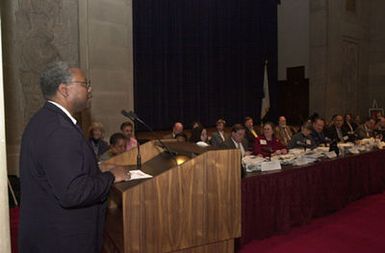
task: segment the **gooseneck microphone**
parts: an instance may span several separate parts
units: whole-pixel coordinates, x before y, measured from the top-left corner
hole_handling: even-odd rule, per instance
[[[150,131],[151,133],[162,146],[162,148],[164,148],[168,154],[172,155],[172,156],[176,161],[176,157],[174,153],[169,150],[169,149],[161,139],[157,136],[152,128],[141,119],[137,116],[135,112],[131,111],[128,112],[122,109],[121,114],[124,116],[134,121],[138,122]],[[139,155],[139,150],[138,153]]]

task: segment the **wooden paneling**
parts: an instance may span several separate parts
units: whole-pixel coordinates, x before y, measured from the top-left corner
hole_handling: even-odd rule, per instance
[[[117,165],[121,166],[132,165],[136,165],[137,161],[137,148],[133,148],[126,152],[125,152],[106,161],[101,164],[101,167],[108,165]],[[140,146],[141,160],[143,164],[157,155],[159,155],[161,151],[161,149],[155,145],[155,141],[150,141],[145,143]]]
[[[124,225],[124,253],[197,252],[233,252],[233,242],[226,241],[240,236],[241,201],[240,196],[240,161],[239,150],[218,150],[205,152],[181,165],[167,170],[153,178],[127,188],[121,185],[114,193],[121,193],[123,199],[122,210],[122,221]],[[227,251],[227,247],[232,247],[232,251]]]

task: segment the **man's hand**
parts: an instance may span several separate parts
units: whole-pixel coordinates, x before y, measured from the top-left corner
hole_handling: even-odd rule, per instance
[[[126,167],[116,166],[118,167],[111,168],[109,171],[113,174],[115,179],[114,182],[115,183],[116,183],[124,181],[128,181],[130,178],[130,174]]]

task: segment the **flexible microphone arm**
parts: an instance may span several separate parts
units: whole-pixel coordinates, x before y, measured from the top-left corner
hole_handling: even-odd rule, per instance
[[[154,137],[155,137],[167,152],[168,153],[172,155],[174,159],[176,159],[175,154],[169,150],[169,149],[161,139],[157,136],[152,128],[142,120],[132,111],[128,112],[122,109],[121,114],[124,116],[132,120],[133,121],[137,121],[150,131],[153,136]]]

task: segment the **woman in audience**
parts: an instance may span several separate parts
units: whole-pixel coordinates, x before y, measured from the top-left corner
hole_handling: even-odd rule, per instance
[[[89,143],[93,150],[98,160],[103,153],[104,153],[108,150],[109,146],[107,142],[103,140],[104,134],[104,128],[101,122],[92,122],[88,130],[89,136]]]
[[[207,130],[204,128],[200,126],[199,126],[192,129],[191,132],[190,142],[197,143],[208,143],[208,139]]]
[[[262,135],[257,137],[254,145],[253,154],[259,156],[268,157],[283,154],[287,154],[287,150],[285,146],[276,138],[275,138],[273,129],[274,129],[273,125],[274,124],[269,122],[264,124],[263,129],[263,133]]]

